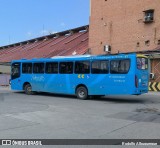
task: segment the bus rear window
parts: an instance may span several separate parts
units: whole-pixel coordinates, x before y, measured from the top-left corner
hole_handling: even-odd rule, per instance
[[[143,58],[139,57],[137,59],[137,68],[141,70],[145,70],[148,69],[148,60],[149,59],[145,58],[141,57]]]

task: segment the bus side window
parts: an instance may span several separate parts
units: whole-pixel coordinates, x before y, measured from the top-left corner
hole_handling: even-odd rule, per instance
[[[126,60],[115,60],[111,61],[110,68],[111,75],[112,74],[124,74],[128,73],[128,72],[130,68],[130,60],[128,59],[124,59]]]
[[[72,74],[73,72],[73,62],[60,62],[60,73],[63,74]]]
[[[92,72],[93,74],[97,74],[100,73],[100,68],[99,70],[100,62],[101,61],[96,61],[92,62]]]
[[[109,61],[93,61],[92,64],[92,73],[95,74],[105,74],[109,72],[109,67],[108,69],[109,65]]]
[[[47,63],[46,64],[46,73],[50,74],[57,73],[58,73],[58,62],[49,62]]]
[[[119,72],[123,73],[127,73],[130,67],[130,60],[121,60],[120,63],[119,68]]]
[[[113,74],[118,73],[118,70],[119,60],[115,61],[111,61],[110,66],[110,72]]]
[[[83,61],[79,62],[75,62],[75,73],[78,74],[89,74],[90,72],[90,62],[88,61]]]
[[[27,73],[29,74],[32,73],[32,63],[23,63],[22,66],[22,73],[28,74]]]
[[[44,73],[44,63],[34,63],[33,68],[33,73],[37,73],[41,74]]]

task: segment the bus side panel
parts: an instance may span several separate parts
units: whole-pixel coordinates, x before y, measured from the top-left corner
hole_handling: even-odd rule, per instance
[[[89,83],[88,84],[89,94],[92,95],[104,95],[109,94],[109,90],[108,79],[108,74],[92,74],[88,79]]]
[[[32,75],[30,79],[31,79],[32,90],[35,91],[44,91],[45,77],[45,75],[43,74],[32,74]]]
[[[25,82],[26,84],[26,82],[31,84],[32,88],[33,91],[32,78],[32,74],[21,74],[21,88],[23,91],[23,86]]]
[[[87,87],[88,91],[88,95],[100,95],[104,94],[104,90],[103,92],[102,89],[98,89],[98,85],[99,86],[103,84],[99,84],[104,80],[99,74],[98,78],[99,77],[97,81],[93,76],[94,75],[88,74],[73,74],[71,75],[61,75],[59,78],[60,92],[66,94],[75,94],[76,92],[76,87],[80,85],[83,85]],[[102,81],[99,80],[102,79]],[[102,88],[104,89],[103,86]]]
[[[124,94],[122,95],[132,94],[134,89],[134,74],[131,73],[126,75],[125,74],[117,75],[110,75],[109,78],[108,82],[109,88],[109,94],[112,95],[120,95]]]
[[[106,82],[106,86],[107,85],[109,90],[105,90],[108,91],[110,95],[126,95],[133,94],[135,90],[135,68],[134,57],[131,57],[130,60],[131,60],[130,63],[130,68],[128,73],[126,74],[110,74],[108,77],[108,81]]]
[[[32,90],[35,91],[42,91],[43,93],[44,90],[45,78],[44,74],[38,74],[40,75],[36,74],[22,74],[21,77],[21,83],[22,81],[21,86],[22,90],[23,88],[24,83],[30,83],[31,87],[32,85]]]
[[[58,93],[65,94],[76,94],[73,92],[75,92],[73,88],[74,80],[73,82],[73,77],[74,77],[72,73],[72,75],[68,74],[46,74],[45,76],[45,80],[44,89],[42,89],[46,92]]]
[[[44,87],[43,90],[44,92],[59,93],[59,84],[58,86],[59,79],[59,75],[55,74],[45,74],[45,78],[44,76],[45,82],[43,86]]]
[[[58,79],[59,91],[60,93],[71,94],[72,94],[71,87],[71,86],[73,82],[71,82],[71,80],[73,76],[73,74],[60,74]]]
[[[16,67],[14,71],[12,68],[11,66],[11,89],[14,90],[24,90],[22,88],[22,84],[21,71],[21,65],[23,65],[19,62],[13,62],[11,65],[13,66],[15,64],[19,65],[17,69]],[[15,73],[16,73],[16,72],[20,75],[15,78],[12,77],[12,74]]]
[[[21,78],[16,78],[18,79],[11,80],[11,89],[14,90],[23,90],[23,86],[22,88],[23,82],[22,83]]]

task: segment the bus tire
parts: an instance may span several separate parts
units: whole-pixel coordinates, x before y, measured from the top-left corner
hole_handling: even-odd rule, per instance
[[[26,84],[24,88],[25,94],[29,95],[33,95],[34,93],[32,90],[32,86],[29,84],[27,84],[27,86]]]
[[[77,88],[76,93],[77,98],[84,100],[86,100],[88,97],[88,92],[86,87],[81,86]]]

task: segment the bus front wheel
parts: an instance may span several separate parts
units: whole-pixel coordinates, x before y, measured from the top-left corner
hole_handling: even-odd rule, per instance
[[[77,98],[84,100],[87,99],[88,96],[88,92],[86,88],[82,86],[81,86],[77,88],[76,93]]]
[[[32,90],[32,86],[30,84],[26,84],[28,85],[25,85],[24,90],[27,95],[33,95],[34,94]]]

